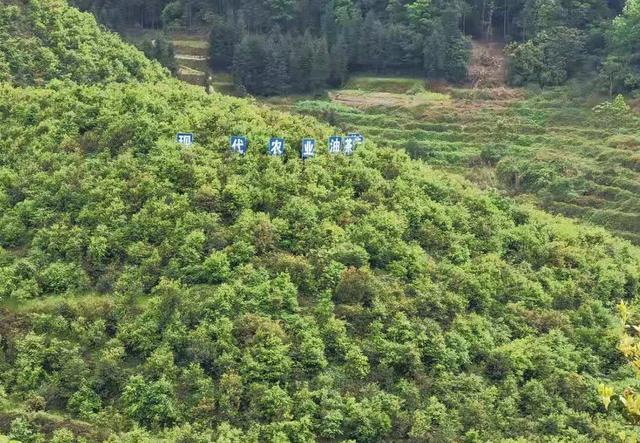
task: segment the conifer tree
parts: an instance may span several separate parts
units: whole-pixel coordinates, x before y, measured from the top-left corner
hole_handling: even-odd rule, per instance
[[[289,84],[288,64],[289,60],[289,45],[287,41],[277,33],[273,33],[267,43],[265,53],[266,58],[265,63],[265,68],[263,93],[266,95],[279,95],[287,92]]]
[[[296,39],[292,48],[291,55],[291,61],[290,65],[292,85],[294,90],[298,92],[308,91],[310,88],[310,79],[313,65],[314,43],[311,35],[308,31],[303,37]]]
[[[385,43],[384,35],[385,31],[383,25],[378,19],[375,13],[371,11],[367,15],[363,23],[358,54],[358,64],[365,69],[372,69],[379,72],[384,64],[384,58],[383,54]]]
[[[310,88],[312,92],[317,92],[325,88],[326,88],[330,72],[329,61],[329,55],[326,41],[324,38],[320,38],[315,42],[314,46],[311,72],[310,77]]]
[[[330,52],[330,68],[329,83],[331,86],[338,87],[344,84],[348,75],[348,69],[349,57],[344,34],[341,32]]]
[[[244,37],[235,50],[233,62],[233,72],[235,81],[244,86],[249,93],[260,94],[263,89],[263,77],[265,65],[265,50],[263,41],[259,36],[253,35],[248,35]]]
[[[232,66],[235,47],[242,38],[241,32],[241,27],[234,21],[232,16],[223,17],[219,16],[214,16],[209,38],[209,61],[212,68],[228,69]]]

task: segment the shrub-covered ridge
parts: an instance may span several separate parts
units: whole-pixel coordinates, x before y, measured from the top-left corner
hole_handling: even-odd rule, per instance
[[[0,382],[13,402],[27,402],[98,425],[81,430],[93,441],[137,424],[157,436],[165,428],[216,437],[230,433],[246,440],[269,440],[285,436],[292,441],[336,438],[363,441],[411,437],[433,441],[516,438],[539,440],[545,435],[588,441],[607,438],[617,424],[601,421],[595,376],[620,370],[609,307],[619,299],[638,296],[638,251],[598,229],[585,228],[518,207],[497,195],[481,193],[392,149],[377,149],[370,145],[352,158],[321,156],[304,164],[293,154],[284,160],[268,158],[262,148],[271,134],[285,135],[293,148],[306,135],[324,139],[332,132],[308,119],[276,113],[238,99],[204,94],[194,88],[171,82],[157,85],[72,86],[55,83],[45,89],[3,87],[0,93],[2,120],[0,267],[3,299],[18,307],[3,313]],[[246,132],[254,144],[245,159],[227,154],[228,135]],[[176,130],[194,129],[198,144],[182,149],[173,142]]]
[[[108,82],[147,81],[156,81],[167,77],[168,73],[156,63],[146,59],[142,53],[133,47],[122,42],[116,35],[106,31],[96,23],[94,17],[69,6],[63,0],[35,0],[15,1],[11,0],[0,3],[0,81],[6,81],[19,85],[29,85],[45,83],[53,79],[69,79],[80,83],[91,84]]]
[[[171,80],[83,85],[65,79],[40,87],[19,87],[7,81],[0,86],[0,410],[0,433],[22,442],[65,441],[371,441],[412,439],[416,441],[611,441],[623,425],[616,409],[605,416],[595,388],[602,378],[623,378],[630,375],[614,346],[618,338],[610,308],[619,300],[637,298],[640,263],[639,250],[599,229],[584,227],[525,208],[412,160],[398,150],[368,145],[353,157],[321,155],[303,164],[295,151],[304,136],[324,141],[334,131],[314,120],[271,111],[248,101],[219,96]],[[266,157],[265,144],[270,136],[284,136],[291,150],[284,159]],[[245,133],[253,143],[246,158],[228,153],[228,135]],[[195,131],[197,144],[188,148],[175,144],[176,131]],[[54,17],[56,3],[28,2],[35,8],[45,4]]]

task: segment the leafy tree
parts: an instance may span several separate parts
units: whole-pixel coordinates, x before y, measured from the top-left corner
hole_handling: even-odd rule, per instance
[[[418,32],[424,33],[429,31],[431,29],[433,17],[433,9],[432,0],[416,0],[409,3],[406,6],[408,18],[410,22]]]
[[[269,16],[271,20],[280,25],[284,28],[288,25],[294,17],[296,4],[295,0],[267,0],[267,6],[269,10]]]
[[[154,40],[145,40],[142,46],[142,50],[147,58],[158,61],[163,66],[168,69],[171,73],[175,74],[178,68],[175,56],[174,44],[163,35],[158,35]]]
[[[80,390],[73,394],[69,400],[67,405],[69,409],[79,416],[80,418],[87,419],[93,418],[97,412],[99,412],[101,408],[101,399],[88,385],[83,385]]]
[[[38,433],[28,421],[23,418],[19,417],[11,421],[11,426],[10,431],[8,436],[12,441],[14,440],[19,442],[30,443],[40,443],[45,441],[44,436],[40,433]]]
[[[173,388],[169,382],[164,378],[157,381],[149,382],[144,380],[142,376],[137,375],[131,377],[123,390],[122,399],[125,409],[126,414],[131,418],[137,421],[139,424],[148,428],[155,428],[172,424],[178,417],[178,413],[175,402]]]
[[[51,443],[72,443],[76,441],[75,437],[72,431],[67,429],[63,428],[62,429],[58,429],[54,431],[51,439]]]
[[[611,128],[618,128],[623,123],[633,118],[631,107],[626,102],[622,95],[617,95],[613,101],[609,102],[605,102],[593,108],[593,112],[601,125]]]
[[[509,75],[511,83],[521,85],[528,82],[537,82],[542,86],[563,84],[574,73],[582,58],[584,45],[584,35],[578,30],[562,27],[557,27],[552,32],[542,31],[534,39],[522,44],[510,46],[507,50],[510,57]]]

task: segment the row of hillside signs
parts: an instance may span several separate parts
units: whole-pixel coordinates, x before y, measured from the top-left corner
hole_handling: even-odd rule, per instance
[[[358,145],[364,144],[365,139],[361,134],[355,133],[351,133],[346,136],[333,136],[328,139],[328,152],[331,154],[339,154],[352,155]],[[283,156],[285,153],[286,143],[284,138],[273,137],[269,141],[267,147],[267,154],[271,156]],[[230,150],[241,155],[246,155],[248,148],[248,138],[245,136],[230,136]],[[316,154],[316,140],[311,138],[304,138],[301,143],[300,152],[302,159],[314,158]],[[187,146],[191,146],[194,141],[194,135],[191,133],[178,133],[176,137],[177,143]]]

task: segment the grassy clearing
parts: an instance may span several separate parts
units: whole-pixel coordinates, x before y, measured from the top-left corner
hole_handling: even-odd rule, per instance
[[[172,42],[176,47],[180,47],[198,49],[208,49],[210,44],[205,40],[185,40],[173,39]]]
[[[233,77],[231,73],[217,72],[211,73],[214,84],[217,83],[224,83],[233,84]]]
[[[190,68],[186,66],[181,66],[179,70],[179,74],[182,76],[187,76],[191,75],[196,76],[203,76],[204,74],[203,72]]]
[[[390,77],[360,76],[354,76],[347,82],[346,87],[348,89],[353,89],[367,91],[397,93],[401,94],[406,93],[415,87],[425,87],[425,83],[424,79],[418,78]]]
[[[481,89],[454,88],[437,92],[412,88],[417,79],[354,77],[343,90],[331,92],[330,100],[291,100],[290,109],[303,114],[313,115],[346,131],[358,130],[381,145],[403,147],[413,158],[420,158],[435,166],[459,173],[483,187],[496,187],[521,199],[534,200],[537,205],[549,211],[585,220],[604,227],[640,245],[640,140],[637,135],[640,125],[636,117],[608,124],[592,111],[594,97],[579,97],[566,88],[558,88],[541,91],[516,90],[502,87]]]
[[[225,94],[230,95],[236,95],[236,88],[234,83],[232,74],[223,72],[210,72],[211,78],[212,78],[211,85],[215,91]]]
[[[450,97],[444,94],[427,91],[420,91],[414,94],[404,94],[385,92],[367,92],[359,90],[345,89],[330,94],[332,101],[348,106],[366,108],[383,106],[384,107],[392,107],[415,108],[426,105],[436,103],[445,103],[450,101]]]

